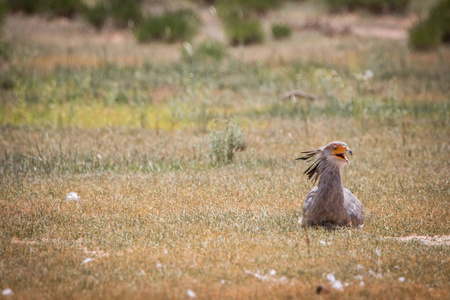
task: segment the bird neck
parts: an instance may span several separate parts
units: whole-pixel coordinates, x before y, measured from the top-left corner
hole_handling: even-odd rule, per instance
[[[327,167],[320,170],[320,177],[319,181],[317,194],[317,198],[324,201],[343,202],[344,198],[343,188],[341,176],[341,171],[339,167],[335,166],[331,167]]]

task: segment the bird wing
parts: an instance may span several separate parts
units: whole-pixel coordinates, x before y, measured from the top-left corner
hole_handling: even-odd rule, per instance
[[[303,213],[306,214],[306,213],[311,207],[312,203],[313,203],[316,196],[316,193],[318,189],[318,186],[315,186],[308,194],[306,197],[305,203],[304,204]]]
[[[364,217],[364,213],[363,212],[364,208],[360,201],[353,194],[349,189],[345,188],[344,189],[344,206],[351,220],[352,226],[355,227],[359,226],[363,224]]]
[[[303,211],[303,215],[299,218],[299,222],[302,226],[306,226],[307,224],[308,219],[308,215],[307,215],[310,210],[311,206],[314,201],[318,187],[316,185],[308,194],[305,201]]]

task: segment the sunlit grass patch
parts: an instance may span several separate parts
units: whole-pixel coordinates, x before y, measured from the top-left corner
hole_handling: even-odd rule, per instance
[[[203,131],[207,129],[214,116],[219,112],[215,109],[204,107],[193,111],[191,106],[177,106],[161,105],[130,106],[126,104],[105,105],[102,103],[94,102],[90,104],[78,104],[74,103],[47,105],[40,104],[6,105],[0,109],[0,118],[4,124],[13,124],[17,126],[47,126],[82,128],[91,129],[95,128],[116,127],[141,128],[168,131],[178,130],[183,128],[188,129],[197,129]]]
[[[5,262],[10,270],[25,266],[24,256],[12,255],[20,251],[27,255],[30,246],[35,250],[32,260],[25,268],[32,273],[55,265],[59,271],[46,275],[51,277],[64,272],[64,278],[71,278],[77,290],[101,295],[108,294],[108,285],[113,282],[120,286],[125,279],[153,295],[167,293],[177,298],[186,295],[179,287],[194,289],[197,294],[223,296],[238,290],[244,293],[262,288],[261,283],[280,295],[312,296],[319,285],[328,286],[326,275],[330,273],[347,285],[342,293],[333,291],[337,295],[383,295],[387,289],[401,296],[415,288],[420,295],[442,297],[446,291],[446,274],[441,263],[446,256],[446,248],[412,244],[404,244],[381,239],[382,235],[389,235],[386,226],[398,228],[412,222],[429,234],[433,234],[430,225],[437,221],[412,214],[405,220],[403,215],[384,217],[393,206],[393,200],[380,203],[386,211],[375,208],[384,190],[393,190],[395,182],[386,181],[383,189],[370,190],[372,195],[362,197],[368,213],[366,226],[361,230],[340,229],[332,232],[322,229],[309,229],[307,233],[297,225],[302,196],[308,189],[299,168],[267,168],[245,169],[229,166],[213,171],[187,169],[144,174],[94,174],[86,176],[26,177],[20,182],[8,181],[8,188],[2,191],[2,209],[8,217],[2,219],[1,225],[8,229],[2,232]],[[24,273],[8,274],[13,290],[22,294]],[[273,285],[249,275],[246,271],[255,272],[278,279],[284,277],[286,281]],[[352,176],[352,180],[365,184],[366,188],[373,185],[370,177],[360,170],[359,178]],[[162,281],[167,282],[167,290],[147,290],[149,282],[156,283]],[[65,202],[64,195],[74,189],[81,198],[75,202]],[[407,204],[416,203],[415,211],[421,211],[427,204],[407,197]],[[39,287],[43,282],[39,279],[27,282],[28,287]],[[433,204],[437,211],[445,206],[445,202],[438,201]],[[414,183],[403,183],[411,189],[407,195],[412,196]],[[124,292],[134,294],[134,290],[123,286]],[[443,210],[435,215],[446,218]],[[87,258],[93,258],[89,263],[81,264]],[[398,282],[400,277],[406,278],[406,283]],[[22,192],[17,192],[18,183],[22,186]],[[42,292],[46,295],[54,293],[49,290]],[[359,154],[362,162],[367,155]]]

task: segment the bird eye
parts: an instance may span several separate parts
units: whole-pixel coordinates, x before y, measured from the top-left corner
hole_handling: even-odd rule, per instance
[[[336,146],[332,146],[334,147],[332,148],[334,151],[338,150],[338,146],[334,145]]]

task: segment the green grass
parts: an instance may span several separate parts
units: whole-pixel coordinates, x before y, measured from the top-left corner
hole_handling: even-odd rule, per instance
[[[212,60],[224,49],[222,44],[194,46],[192,61],[185,57],[169,62],[145,62],[125,67],[108,60],[93,66],[64,65],[44,70],[33,64],[33,55],[52,55],[48,50],[28,45],[35,53],[14,40],[8,45],[8,59],[3,60],[4,76],[13,80],[13,85],[0,90],[0,284],[2,290],[10,288],[16,298],[150,299],[163,298],[186,299],[188,290],[194,291],[198,298],[256,299],[275,298],[312,299],[317,298],[346,299],[447,299],[449,292],[449,246],[397,241],[388,237],[449,235],[449,138],[450,134],[449,69],[443,61],[445,53],[410,53],[405,44],[377,40],[368,46],[361,40],[362,50],[354,53],[358,59],[352,66],[332,60],[252,63],[229,56],[222,60]],[[294,160],[300,153],[323,145],[333,140],[344,140],[355,153],[343,172],[343,183],[360,199],[365,208],[365,226],[359,230],[344,228],[331,231],[321,228],[304,229],[297,225],[305,196],[313,186],[302,173],[308,166]],[[318,100],[290,99],[280,100],[280,95],[294,88],[317,95]],[[331,273],[345,284],[343,292],[331,289],[327,276]],[[80,200],[66,201],[68,192],[77,192]],[[319,285],[329,289],[329,294],[315,295]],[[368,68],[375,74],[370,79],[363,75]],[[267,281],[256,278],[254,274],[266,275]],[[351,45],[347,37],[342,37],[344,45]],[[327,56],[339,55],[331,49]]]

